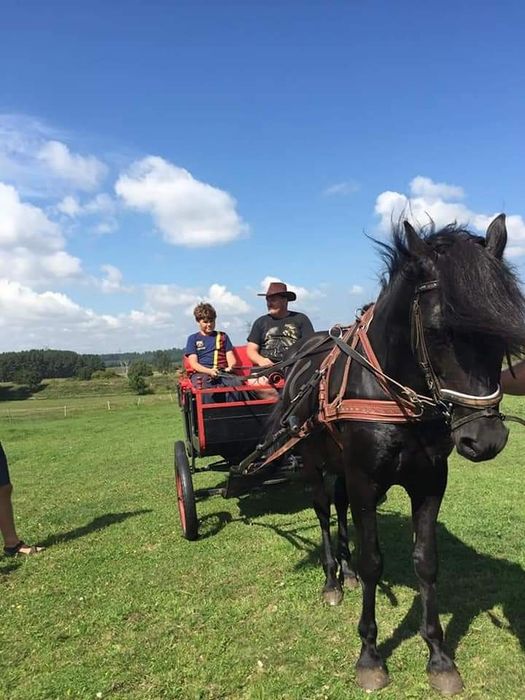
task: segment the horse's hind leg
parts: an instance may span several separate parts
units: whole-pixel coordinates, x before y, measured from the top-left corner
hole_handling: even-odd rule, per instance
[[[377,585],[382,572],[382,558],[377,535],[377,521],[375,507],[376,499],[375,490],[365,477],[358,477],[354,471],[347,479],[347,485],[354,525],[356,529],[358,546],[357,569],[362,588],[362,611],[358,629],[362,644],[360,655],[356,665],[357,681],[362,688],[368,691],[381,689],[390,683],[386,667],[377,649],[377,629],[375,608]]]
[[[335,481],[334,490],[334,502],[337,514],[338,526],[337,549],[337,557],[339,564],[339,579],[344,588],[354,589],[359,586],[356,574],[352,566],[349,546],[348,527],[348,499],[344,477],[338,476]]]
[[[415,571],[419,581],[422,609],[421,634],[427,644],[430,653],[427,670],[431,686],[445,695],[451,695],[461,692],[463,688],[461,677],[453,661],[443,650],[443,633],[439,618],[436,591],[437,567],[436,522],[445,485],[438,495],[425,495],[410,492],[414,533],[414,541],[413,558]]]
[[[328,604],[334,606],[340,604],[343,598],[343,592],[337,576],[337,562],[333,553],[330,535],[330,495],[324,481],[322,473],[316,469],[315,476],[311,481],[313,488],[313,507],[318,518],[321,529],[321,556],[322,564],[325,575],[325,582],[322,592],[323,600]]]

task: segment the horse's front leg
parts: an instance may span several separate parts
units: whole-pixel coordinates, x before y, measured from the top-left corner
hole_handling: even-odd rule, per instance
[[[337,558],[339,565],[339,579],[344,588],[354,589],[359,586],[357,576],[352,565],[349,543],[348,530],[348,506],[349,504],[344,477],[338,476],[335,481],[334,490],[334,502],[337,514],[338,527],[337,546]]]
[[[322,592],[323,601],[333,606],[340,604],[343,598],[343,592],[337,576],[338,565],[332,547],[330,533],[330,495],[324,481],[323,475],[320,470],[316,469],[315,472],[311,472],[311,482],[313,489],[313,507],[318,518],[321,530],[321,559],[323,568],[325,575],[325,582]]]
[[[388,671],[377,649],[376,596],[377,585],[382,573],[382,557],[377,536],[376,491],[374,487],[365,477],[352,470],[347,476],[347,486],[353,520],[357,536],[357,569],[362,588],[362,611],[358,629],[362,644],[360,655],[356,665],[357,681],[362,688],[368,691],[381,689],[389,683]]]
[[[443,631],[439,619],[436,586],[438,566],[436,536],[436,522],[446,482],[446,470],[442,486],[440,484],[431,495],[420,493],[416,490],[409,493],[411,499],[414,534],[413,563],[419,583],[422,606],[421,634],[427,644],[430,653],[427,668],[430,685],[435,689],[446,695],[452,695],[462,691],[463,685],[461,677],[453,661],[443,650]]]

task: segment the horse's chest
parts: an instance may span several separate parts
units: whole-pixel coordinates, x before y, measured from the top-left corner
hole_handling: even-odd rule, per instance
[[[453,443],[448,430],[441,430],[436,426],[432,429],[426,428],[415,430],[410,426],[376,425],[373,429],[353,431],[353,435],[348,443],[349,456],[350,460],[360,462],[359,466],[370,473],[374,472],[384,474],[389,473],[394,481],[401,481],[416,469],[434,468],[438,465],[443,465],[453,448]]]

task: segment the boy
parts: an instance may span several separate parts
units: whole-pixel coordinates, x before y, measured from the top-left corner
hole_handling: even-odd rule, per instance
[[[199,303],[194,310],[194,315],[199,327],[199,331],[189,336],[187,341],[185,354],[188,358],[189,363],[194,372],[191,376],[192,384],[200,388],[209,388],[222,385],[224,386],[237,385],[242,382],[236,377],[219,377],[220,372],[230,372],[236,364],[236,360],[231,341],[226,333],[215,330],[216,318],[217,314],[213,306],[208,303]],[[242,400],[238,398],[234,399],[228,394],[220,394],[221,399]],[[212,401],[212,395],[204,396],[204,400]]]

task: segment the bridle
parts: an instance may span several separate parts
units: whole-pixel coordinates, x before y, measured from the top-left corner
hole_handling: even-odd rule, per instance
[[[467,394],[443,387],[433,367],[428,350],[423,322],[420,300],[421,294],[439,289],[439,280],[434,280],[417,285],[411,311],[411,342],[413,351],[424,375],[427,386],[437,406],[442,410],[445,417],[450,421],[451,429],[455,430],[469,422],[480,418],[491,417],[503,418],[498,409],[502,396],[501,387],[491,394],[480,396]],[[456,406],[474,409],[476,411],[458,419],[451,418]]]

